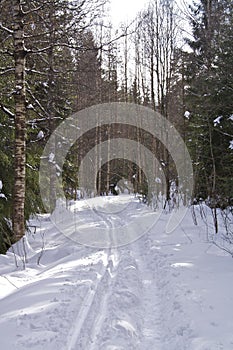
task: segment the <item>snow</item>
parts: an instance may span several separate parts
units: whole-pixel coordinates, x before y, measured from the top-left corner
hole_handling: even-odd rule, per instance
[[[44,133],[41,129],[38,133],[37,138],[38,139],[40,140],[44,138]]]
[[[189,111],[185,111],[184,116],[185,118],[189,119],[190,115],[190,112]]]
[[[233,150],[233,140],[231,140],[230,143],[229,148]]]
[[[28,163],[26,163],[26,166],[32,170],[36,171],[35,170],[37,169]]]
[[[3,187],[3,183],[1,179],[0,181],[0,191],[1,191]]]
[[[55,155],[52,151],[49,155],[49,162],[52,163],[54,162]]]
[[[24,242],[27,255],[24,259],[18,254],[23,251],[23,239],[13,247],[20,267],[16,268],[14,255],[10,249],[6,255],[0,255],[0,324],[1,348],[9,350],[45,350],[168,350],[229,350],[233,348],[233,325],[232,320],[233,298],[233,273],[231,256],[213,244],[217,235],[212,234],[212,223],[211,210],[203,204],[202,211],[198,205],[193,208],[194,212],[188,211],[185,217],[172,234],[166,234],[166,224],[171,214],[164,211],[154,226],[133,243],[117,248],[93,248],[75,243],[62,234],[52,223],[48,215],[40,215],[30,221],[31,232],[27,232]],[[133,220],[139,219],[146,220],[144,212],[158,215],[131,195],[105,197],[95,202],[95,210],[84,200],[70,202],[70,209],[77,213],[79,221],[94,231],[96,227],[103,228],[122,227]],[[193,224],[192,215],[196,216],[198,226]],[[36,264],[40,256],[40,265]]]
[[[218,117],[214,119],[214,126],[216,126],[220,124],[222,117],[223,116],[218,116]]]
[[[7,114],[12,118],[14,118],[15,114],[14,116],[14,112],[13,114],[9,109],[4,106],[2,106],[3,111],[7,113],[5,114]]]

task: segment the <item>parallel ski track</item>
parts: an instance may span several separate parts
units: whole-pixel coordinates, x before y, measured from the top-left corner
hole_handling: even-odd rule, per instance
[[[112,279],[117,273],[117,266],[114,267],[112,257],[116,261],[119,259],[118,254],[118,249],[109,247],[111,248],[106,248],[108,262],[107,267],[103,265],[99,276],[94,286],[91,286],[77,314],[74,324],[69,333],[68,338],[67,350],[95,350],[98,336],[101,330],[107,312],[108,300],[111,290]],[[96,209],[93,209],[93,213],[104,221],[107,229],[113,228],[114,226],[113,220],[111,219],[111,215],[98,212]],[[92,307],[96,302],[99,307]]]

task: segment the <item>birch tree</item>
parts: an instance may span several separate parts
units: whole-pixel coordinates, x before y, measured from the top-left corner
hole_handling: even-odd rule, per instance
[[[0,111],[13,121],[15,143],[13,155],[14,159],[14,176],[12,212],[12,228],[15,241],[24,235],[25,229],[25,220],[31,212],[30,201],[27,215],[25,217],[25,201],[27,197],[26,185],[26,153],[32,149],[38,155],[40,151],[34,145],[32,148],[31,138],[35,132],[39,133],[40,129],[44,129],[45,138],[49,136],[55,126],[54,120],[58,121],[65,117],[71,109],[66,107],[71,106],[70,99],[66,95],[69,89],[66,84],[62,85],[60,81],[71,82],[70,73],[73,67],[67,66],[68,73],[64,76],[64,67],[69,59],[72,64],[72,51],[78,51],[80,47],[79,35],[88,27],[92,26],[102,11],[104,1],[96,0],[92,2],[86,1],[79,1],[52,0],[47,2],[39,1],[29,1],[13,0],[9,2],[2,0],[0,6],[1,10],[0,17],[0,35],[2,46],[0,50],[1,79],[0,85],[5,78],[8,84],[3,84],[4,88],[0,93]],[[38,164],[34,168],[36,178],[38,175]],[[53,188],[50,193],[55,193]]]

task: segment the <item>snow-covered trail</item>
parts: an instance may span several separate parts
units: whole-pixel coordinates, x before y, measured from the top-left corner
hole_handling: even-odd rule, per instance
[[[78,312],[77,319],[70,333],[71,340],[66,348],[70,350],[77,349],[85,349],[89,350],[102,349],[150,349],[154,347],[159,350],[160,334],[155,330],[155,324],[159,330],[160,317],[158,301],[155,302],[156,286],[153,282],[154,278],[153,273],[153,266],[145,268],[144,257],[145,251],[145,247],[141,246],[142,240],[129,246],[118,248],[109,248],[107,252],[107,256],[108,263],[103,268],[95,285],[86,296],[82,306]],[[120,209],[114,214],[105,213],[94,210],[94,212],[105,224],[107,228],[119,227],[127,224],[125,213]],[[128,206],[128,220],[138,206],[138,202],[134,203]],[[152,290],[148,289],[148,284],[152,284]]]
[[[118,262],[119,256],[117,248],[108,248],[106,251],[106,259],[107,263],[103,265],[97,279],[95,284],[90,289],[87,293],[78,313],[75,321],[69,333],[67,348],[68,350],[81,349],[87,349],[91,350],[96,349],[96,346],[98,339],[105,317],[107,317],[107,311],[109,299],[113,290],[113,280],[117,271]],[[100,213],[96,210],[92,210],[93,221],[100,220],[108,230],[115,226],[116,215],[114,218],[112,216],[105,213]]]
[[[27,234],[27,258],[26,269],[15,268],[13,254],[9,251],[6,256],[0,256],[0,324],[1,350],[24,350],[29,349],[44,350],[233,350],[233,328],[231,311],[233,307],[233,297],[230,286],[233,280],[233,271],[229,257],[209,244],[205,240],[205,223],[199,222],[199,226],[194,226],[189,213],[172,235],[165,234],[165,226],[170,214],[163,213],[156,225],[134,242],[118,248],[92,248],[75,243],[59,232],[45,215],[31,221],[39,227],[36,234]],[[108,208],[114,207],[114,211],[91,209],[80,201],[73,204],[79,217],[79,222],[89,226],[91,231],[97,227],[105,229],[120,228],[136,218],[140,217],[145,220],[144,214],[151,210],[134,198],[118,196],[103,199]],[[41,253],[41,241],[45,235],[45,248],[39,267],[36,262]]]
[[[131,254],[133,255],[137,264],[140,281],[142,287],[141,292],[142,290],[141,296],[143,321],[142,326],[142,340],[141,349],[143,345],[145,349],[153,349],[162,350],[162,327],[160,305],[159,307],[160,301],[158,293],[157,276],[157,270],[155,262],[151,258],[151,248],[147,233],[143,240],[136,241],[132,246]]]

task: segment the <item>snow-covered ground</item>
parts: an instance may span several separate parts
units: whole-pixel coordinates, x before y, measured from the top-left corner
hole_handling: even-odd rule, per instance
[[[173,233],[165,234],[165,227],[170,215],[164,212],[154,226],[133,243],[117,248],[93,248],[75,243],[57,230],[45,214],[31,221],[31,225],[37,226],[36,233],[28,233],[24,241],[26,249],[26,261],[18,255],[24,256],[22,240],[14,248],[19,267],[15,268],[15,257],[12,251],[0,256],[0,348],[4,350],[128,350],[233,350],[233,268],[231,256],[206,240],[206,223],[201,219],[197,208],[198,225],[194,226],[190,210]],[[73,204],[81,221],[91,230],[121,227],[140,217],[146,221],[145,213],[156,214],[132,196],[105,197],[105,205],[111,202],[118,210],[111,212],[91,210],[80,201]],[[209,209],[203,207],[207,214]],[[43,255],[40,251],[44,245]]]

